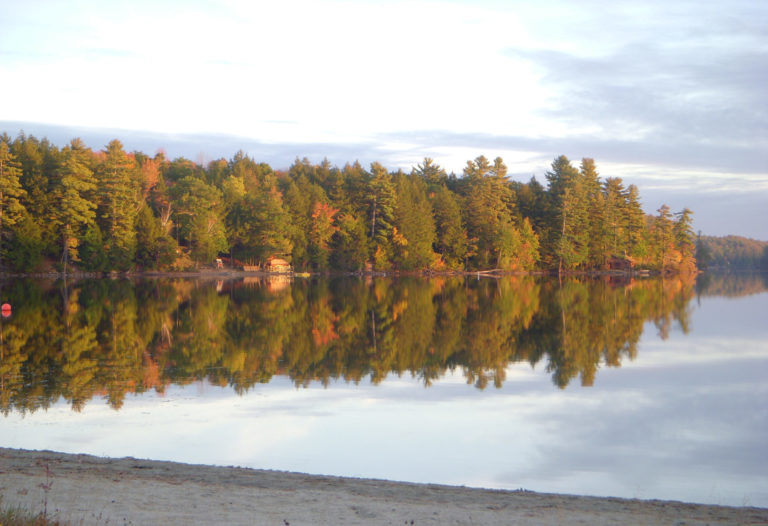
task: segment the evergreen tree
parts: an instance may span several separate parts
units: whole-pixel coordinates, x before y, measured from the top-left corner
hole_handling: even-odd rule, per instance
[[[575,269],[587,261],[589,252],[589,246],[588,187],[580,173],[573,167],[567,157],[561,155],[552,162],[552,170],[546,174],[549,185],[548,192],[551,204],[547,244],[547,251],[557,265],[559,271]]]
[[[594,160],[590,158],[583,158],[580,167],[580,177],[586,194],[587,218],[587,224],[589,232],[587,265],[592,268],[603,268],[607,265],[607,261],[613,252],[610,242],[610,233],[606,215],[606,204],[601,181]]]
[[[673,229],[674,241],[675,247],[680,254],[679,270],[682,272],[694,272],[696,269],[696,246],[695,235],[692,226],[692,217],[693,213],[689,208],[685,208],[680,212],[675,214],[676,218],[674,221]]]
[[[623,227],[625,237],[624,246],[625,253],[634,258],[643,259],[647,257],[648,247],[645,223],[645,215],[642,209],[639,198],[639,191],[635,185],[628,185],[625,195],[625,208],[623,212]]]
[[[133,260],[136,248],[135,219],[138,208],[138,196],[140,192],[138,171],[134,160],[126,154],[120,141],[114,140],[107,145],[104,158],[97,168],[96,175],[98,182],[99,203],[98,210],[100,227],[103,235],[110,268],[124,270],[129,268]]]
[[[20,182],[25,192],[20,201],[33,219],[37,221],[41,236],[41,241],[45,247],[53,250],[60,241],[60,234],[57,230],[55,222],[49,219],[56,214],[56,190],[58,175],[62,162],[61,153],[45,139],[40,141],[31,136],[27,137],[21,132],[11,146],[11,150],[20,164],[22,172]]]
[[[292,250],[292,245],[290,236],[291,224],[291,216],[284,206],[282,194],[277,187],[277,181],[274,175],[265,175],[261,187],[249,190],[246,199],[246,207],[251,212],[246,223],[245,233],[248,245],[251,249],[254,257],[260,262],[265,262],[269,257],[278,256],[290,259]]]
[[[188,176],[178,181],[172,189],[171,194],[175,204],[175,221],[179,237],[190,248],[192,256],[196,262],[201,261],[211,263],[218,253],[228,249],[223,221],[223,200],[221,192],[201,179],[193,176]]]
[[[99,272],[111,269],[109,255],[104,249],[105,245],[102,232],[97,222],[92,222],[87,228],[78,249],[79,260],[82,268],[88,271]]]
[[[337,218],[336,223],[338,228],[334,233],[332,240],[331,265],[335,268],[352,271],[360,271],[364,269],[369,257],[369,240],[365,216],[356,216],[350,212],[341,212]]]
[[[137,237],[137,248],[135,258],[136,263],[143,268],[156,269],[168,266],[175,260],[177,244],[164,230],[159,219],[154,216],[150,207],[144,205],[137,215],[135,228]]]
[[[657,211],[658,215],[654,217],[653,224],[653,244],[655,259],[655,265],[659,270],[666,271],[675,261],[675,257],[673,225],[673,217],[668,206],[664,203]]]
[[[463,269],[468,252],[468,243],[467,234],[462,223],[461,209],[456,197],[446,186],[442,185],[435,192],[432,201],[434,213],[436,236],[435,250],[441,257],[443,263],[447,268],[457,270]]]
[[[292,247],[292,261],[295,268],[303,268],[310,263],[309,235],[312,227],[311,216],[314,208],[309,193],[305,190],[310,184],[307,178],[302,175],[299,181],[290,180],[284,195],[284,205],[290,216],[290,239]],[[299,188],[300,183],[304,190]]]
[[[447,177],[444,169],[438,165],[434,163],[433,159],[426,157],[423,162],[413,169],[412,173],[425,181],[430,191],[435,191],[444,184]]]
[[[62,151],[63,161],[59,172],[54,192],[57,205],[55,210],[54,221],[60,236],[62,248],[62,260],[65,274],[70,261],[78,261],[77,250],[83,230],[94,222],[96,206],[90,197],[96,189],[96,180],[92,171],[89,167],[92,154],[80,139],[73,139],[68,147]]]
[[[493,166],[481,155],[474,162],[470,161],[465,169],[466,187],[466,218],[467,234],[473,253],[470,263],[475,268],[483,269],[494,268],[509,268],[514,262],[519,244],[519,232],[515,224],[514,195],[506,180],[506,168],[500,158],[495,159]]]
[[[436,260],[432,247],[435,240],[435,226],[432,214],[432,207],[427,197],[425,181],[414,174],[410,176],[400,175],[397,179],[397,194],[394,218],[397,235],[395,239],[395,259],[398,267],[407,270],[413,270],[431,268]]]
[[[3,242],[5,235],[5,231],[17,223],[25,212],[25,209],[19,200],[25,193],[20,183],[21,170],[18,162],[5,141],[0,141],[0,266],[3,262],[4,250]]]
[[[373,252],[372,256],[375,267],[380,270],[389,268],[391,262],[396,194],[391,176],[381,164],[374,162],[371,166],[371,178],[368,187],[368,198],[370,225],[370,233],[369,238],[371,242]]]
[[[534,231],[541,237],[545,235],[548,227],[548,222],[551,214],[550,209],[550,201],[544,188],[533,176],[527,184],[516,183],[512,183],[512,188],[515,194],[515,199],[518,208],[519,218],[528,218]]]
[[[628,213],[627,192],[624,188],[622,178],[607,178],[603,185],[605,234],[607,238],[607,246],[608,250],[611,255],[621,255],[624,251],[628,256],[630,252],[625,245],[625,232]]]
[[[42,259],[45,247],[42,237],[42,230],[38,222],[33,219],[29,213],[24,213],[18,221],[11,228],[11,237],[9,241],[5,252],[4,263],[9,264],[15,271],[29,272],[33,271],[38,265]]]

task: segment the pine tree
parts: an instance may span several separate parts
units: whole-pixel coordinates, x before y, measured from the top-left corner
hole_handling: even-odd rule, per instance
[[[406,270],[413,270],[431,268],[436,259],[432,248],[435,238],[435,226],[432,214],[432,208],[426,193],[426,184],[424,180],[414,175],[409,176],[399,175],[397,179],[397,195],[395,211],[395,225],[400,241],[395,243],[396,262],[399,267]]]
[[[20,182],[26,193],[20,200],[32,219],[37,221],[40,229],[41,241],[44,246],[51,249],[60,242],[60,235],[56,228],[55,222],[50,220],[56,213],[56,187],[62,162],[60,151],[46,140],[39,141],[32,136],[27,137],[21,132],[11,146],[11,150],[20,164],[22,172]]]
[[[673,226],[674,244],[681,257],[679,267],[679,271],[688,273],[696,271],[696,240],[692,225],[692,217],[693,213],[689,208],[685,208],[680,212],[675,214],[676,218]]]
[[[92,224],[95,219],[96,204],[92,201],[90,197],[96,189],[96,180],[89,166],[91,161],[92,154],[80,139],[73,139],[68,147],[63,150],[63,162],[58,174],[56,185],[54,190],[56,205],[54,220],[61,239],[62,249],[62,260],[65,274],[69,262],[78,260],[77,249],[84,228]]]
[[[171,191],[174,203],[174,211],[177,234],[191,250],[193,258],[198,261],[212,262],[218,253],[228,249],[223,218],[224,204],[221,192],[201,179],[193,176],[188,176],[178,181]]]
[[[594,160],[590,158],[583,158],[580,167],[580,176],[586,195],[587,205],[587,223],[589,231],[587,266],[593,268],[604,268],[612,252],[609,229],[607,222],[605,197],[602,191],[602,185]]]
[[[392,178],[385,168],[380,163],[371,163],[371,177],[368,187],[368,197],[370,224],[370,233],[369,237],[372,246],[374,266],[378,269],[388,269],[391,262],[396,194]]]
[[[627,197],[627,190],[624,189],[622,178],[607,178],[603,184],[604,206],[605,234],[607,238],[607,245],[610,255],[620,255],[625,251],[627,256],[631,252],[625,248],[625,232],[627,221],[628,208]]]
[[[653,243],[655,264],[658,269],[664,271],[668,269],[674,261],[674,245],[673,218],[668,205],[664,204],[657,211],[658,215],[653,218]]]
[[[128,268],[133,260],[136,247],[136,237],[134,225],[139,202],[137,198],[140,193],[139,174],[134,160],[126,154],[120,141],[114,140],[107,145],[104,158],[97,168],[96,175],[99,185],[99,221],[108,255],[110,268],[124,270]]]
[[[436,191],[432,200],[436,231],[435,251],[441,256],[443,264],[450,269],[463,270],[468,251],[467,233],[463,226],[462,221],[461,209],[455,195],[443,184]]]
[[[247,242],[259,262],[265,262],[269,257],[278,256],[290,259],[292,251],[292,244],[290,235],[291,227],[291,217],[284,205],[283,195],[277,187],[277,181],[274,175],[264,175],[260,188],[249,190],[246,199],[247,207],[252,212],[248,218],[246,228]]]
[[[339,229],[333,234],[332,243],[331,262],[332,266],[343,270],[358,271],[363,270],[369,257],[369,241],[365,216],[356,216],[350,212],[341,212],[337,218],[336,223]]]
[[[6,142],[0,140],[0,265],[2,264],[4,253],[3,239],[5,236],[5,230],[17,223],[25,212],[23,205],[18,201],[26,194],[20,183],[21,170],[19,165]]]
[[[430,191],[436,191],[440,186],[444,184],[447,176],[445,170],[438,165],[434,163],[433,159],[426,157],[423,162],[413,169],[413,174],[425,180],[428,186]]]
[[[624,250],[627,255],[634,258],[643,259],[647,257],[648,249],[646,237],[645,216],[639,198],[639,191],[635,185],[629,185],[624,195],[625,199],[625,207],[623,211],[623,218],[622,222],[624,234]]]
[[[584,179],[565,156],[561,155],[552,162],[552,170],[546,174],[549,184],[548,193],[551,204],[548,232],[547,247],[548,254],[557,265],[559,271],[575,269],[587,261],[589,250],[588,186],[584,184]]]

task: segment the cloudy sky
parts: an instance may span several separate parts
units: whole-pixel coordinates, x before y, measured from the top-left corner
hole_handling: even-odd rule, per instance
[[[616,176],[638,185],[648,213],[667,202],[675,211],[687,206],[695,211],[695,228],[714,235],[739,234],[768,241],[768,3],[754,0],[653,2],[591,1],[333,1],[325,0],[245,1],[0,1],[0,130],[14,136],[21,130],[62,144],[77,135],[96,149],[117,136],[129,150],[157,151],[202,161],[231,156],[240,148],[277,168],[287,168],[297,156],[319,162],[325,156],[334,163],[379,161],[391,168],[410,169],[427,156],[459,175],[468,158],[503,156],[514,178],[526,181],[534,174],[541,182],[552,159],[561,153],[576,161],[593,156],[603,177]]]

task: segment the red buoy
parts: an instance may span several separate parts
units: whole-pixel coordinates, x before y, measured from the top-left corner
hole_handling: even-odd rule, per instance
[[[12,312],[11,304],[7,303],[3,303],[0,307],[0,313],[3,315],[1,316],[6,318],[11,316]]]

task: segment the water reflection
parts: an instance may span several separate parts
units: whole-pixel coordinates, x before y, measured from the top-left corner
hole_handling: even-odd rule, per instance
[[[201,379],[242,392],[277,375],[289,376],[297,386],[340,379],[357,383],[368,377],[375,384],[390,375],[412,374],[428,386],[448,371],[461,371],[468,382],[482,389],[491,384],[502,386],[509,362],[526,362],[550,371],[553,383],[562,388],[578,377],[582,385],[592,385],[599,366],[617,367],[638,354],[637,345],[646,322],[651,320],[663,340],[674,325],[684,332],[690,331],[690,304],[695,295],[722,287],[733,293],[733,284],[716,281],[703,282],[651,279],[616,284],[607,279],[538,279],[529,276],[498,279],[364,279],[303,280],[290,283],[258,280],[209,281],[197,280],[85,280],[70,284],[20,280],[4,284],[1,298],[13,305],[13,317],[0,321],[0,409],[6,414],[47,408],[62,397],[77,411],[95,396],[104,396],[113,408],[120,408],[127,394],[164,390],[171,384],[185,385]]]

